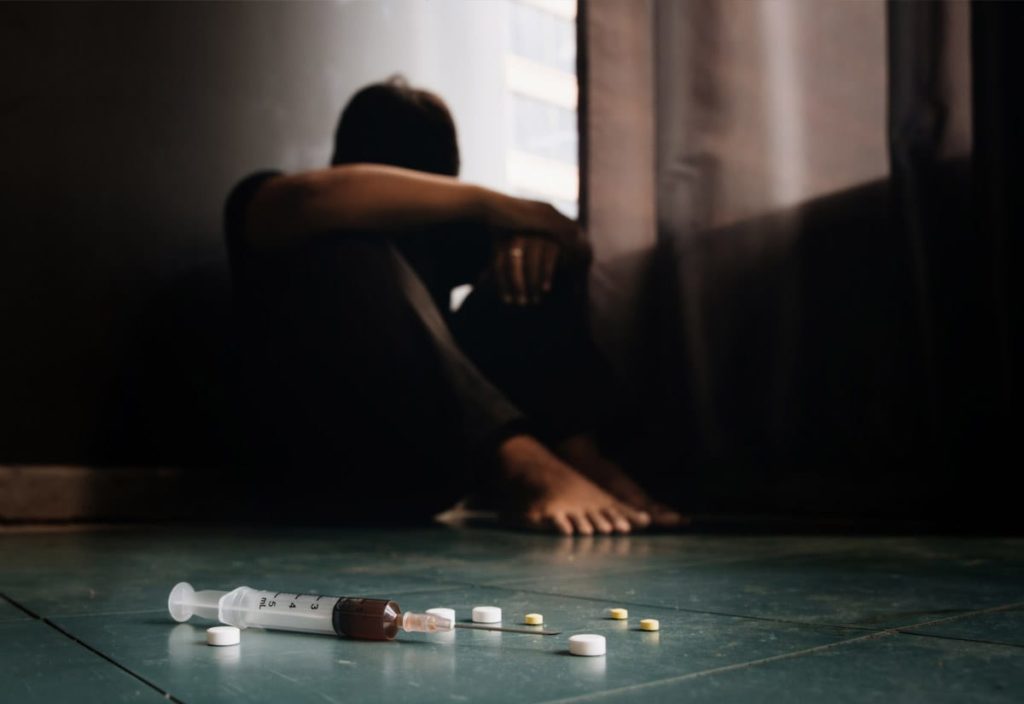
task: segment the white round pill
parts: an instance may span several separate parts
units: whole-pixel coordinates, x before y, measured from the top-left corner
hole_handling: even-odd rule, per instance
[[[598,656],[606,654],[606,640],[604,636],[593,634],[580,634],[569,637],[569,649],[571,654],[581,656]]]
[[[456,613],[454,609],[443,607],[436,607],[425,610],[427,614],[432,614],[446,619],[454,623],[456,619]]]
[[[207,629],[207,644],[215,646],[223,646],[238,645],[240,642],[240,629],[233,626],[215,626]]]
[[[476,623],[497,623],[502,621],[502,612],[500,607],[492,606],[477,606],[472,608],[472,621]]]

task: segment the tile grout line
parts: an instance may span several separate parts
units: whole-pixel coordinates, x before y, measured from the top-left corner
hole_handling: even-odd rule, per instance
[[[933,637],[947,641],[962,641],[966,643],[980,643],[992,646],[1003,646],[1009,648],[1024,648],[1024,645],[1013,643],[1003,643],[999,641],[986,641],[982,639],[969,639],[969,637],[959,637],[955,635],[944,635],[940,633],[931,633],[919,632],[918,628],[948,621],[953,621],[971,616],[977,616],[985,614],[996,614],[1003,611],[1013,611],[1024,608],[1024,602],[1018,602],[1013,604],[1006,604],[954,616],[936,621],[927,621],[923,623],[917,623],[907,626],[901,626],[895,629],[906,635],[915,635],[921,637]]]
[[[998,646],[1024,649],[1024,644],[1011,643],[1007,642],[955,636],[931,633],[918,632],[907,628],[900,628],[899,633],[910,636],[954,641]]]
[[[983,609],[973,610],[941,618],[905,626],[897,626],[891,627],[885,631],[893,631],[899,634],[912,636],[988,644],[1005,647],[1020,648],[1024,647],[1020,645],[995,641],[990,641],[918,632],[914,629],[936,625],[938,625],[976,616],[1020,609],[1024,607],[1024,602],[1014,602]]]
[[[15,608],[35,620],[40,620],[40,617],[19,603],[10,598],[4,593],[0,593],[0,597]]]
[[[583,702],[640,690],[669,683],[678,683],[727,672],[749,668],[760,665],[804,656],[833,649],[850,644],[889,637],[895,635],[918,635],[905,633],[899,628],[892,628],[801,650],[776,655],[745,662],[731,664],[710,669],[617,688],[547,701],[541,704],[570,704],[576,702]],[[979,610],[922,623],[916,626],[930,626],[958,620],[962,618],[1015,609],[1024,606],[1023,601]]]
[[[67,631],[52,621],[45,617],[40,616],[21,604],[4,594],[0,593],[0,597],[35,620],[43,623],[79,645],[83,647],[154,690],[166,699],[177,704],[186,704],[166,690],[159,687],[154,683]]]

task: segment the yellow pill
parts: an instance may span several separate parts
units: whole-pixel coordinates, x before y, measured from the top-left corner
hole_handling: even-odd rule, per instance
[[[640,621],[640,629],[647,631],[659,631],[660,627],[660,622],[656,619],[647,618]]]
[[[525,615],[524,619],[524,623],[528,625],[543,625],[544,622],[543,615],[538,613],[530,613]]]
[[[624,608],[612,608],[607,610],[607,614],[609,618],[617,620],[624,620],[628,618],[628,610]]]

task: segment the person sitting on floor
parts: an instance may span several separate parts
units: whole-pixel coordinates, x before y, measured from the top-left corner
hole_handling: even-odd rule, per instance
[[[226,234],[242,321],[250,448],[267,466],[282,467],[317,489],[342,518],[373,519],[384,515],[415,519],[433,515],[473,489],[492,501],[510,524],[570,534],[624,533],[650,525],[675,526],[684,519],[656,501],[599,449],[593,434],[608,406],[607,373],[592,342],[586,320],[586,276],[591,256],[579,225],[547,203],[512,196],[458,180],[459,156],[454,121],[441,98],[396,78],[361,89],[346,106],[338,124],[331,167],[299,173],[259,172],[239,183],[226,206]],[[472,283],[473,291],[456,312],[448,305],[453,287]],[[278,507],[293,494],[280,479],[268,479]],[[312,511],[308,493],[294,492],[293,513]]]

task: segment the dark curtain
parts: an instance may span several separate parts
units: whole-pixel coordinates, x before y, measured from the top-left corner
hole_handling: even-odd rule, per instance
[[[1015,392],[1015,368],[1020,360],[1019,291],[1011,291],[1012,276],[1020,271],[1021,191],[1012,174],[1021,169],[1020,114],[1020,83],[1010,72],[1024,28],[1021,10],[1015,3],[972,2],[967,16],[969,45],[957,45],[949,36],[958,29],[955,4],[890,2],[887,9],[889,83],[888,135],[890,144],[892,203],[896,239],[906,242],[906,274],[914,283],[915,362],[919,363],[921,392],[915,400],[924,410],[924,432],[914,449],[935,474],[951,478],[943,508],[957,507],[974,519],[1011,518],[1006,493],[1014,464],[1020,462],[1011,421]],[[967,155],[950,158],[945,149],[944,134],[957,100],[966,101],[971,118],[971,149]],[[971,93],[962,97],[951,90],[947,68],[957,57],[952,52],[962,52],[969,62]]]
[[[657,243],[652,253],[640,382],[658,440],[657,477],[680,504],[699,512],[778,513],[953,521],[963,530],[1013,520],[1008,487],[1019,463],[1014,406],[1021,353],[1020,292],[1016,275],[1021,269],[1021,82],[1013,75],[1024,34],[1020,7],[1013,3],[675,0],[649,2],[654,66]],[[602,0],[590,1],[585,18],[602,14]],[[589,56],[590,72],[599,70],[599,57]]]

